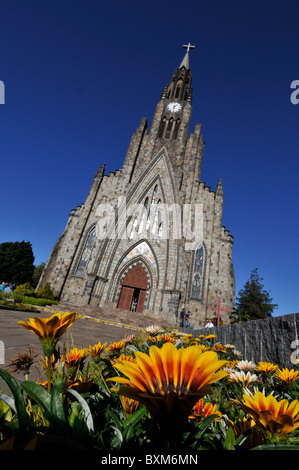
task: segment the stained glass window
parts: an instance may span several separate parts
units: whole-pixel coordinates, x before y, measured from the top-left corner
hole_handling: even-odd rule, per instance
[[[83,276],[88,262],[90,258],[92,250],[94,246],[95,242],[96,231],[96,227],[94,227],[90,232],[84,247],[82,255],[77,267],[76,274],[78,276]]]
[[[145,220],[146,220],[148,205],[148,196],[145,200],[143,209],[142,216],[140,224],[138,233],[141,233],[143,229]]]
[[[201,295],[202,276],[203,268],[203,259],[204,253],[203,248],[201,245],[196,251],[195,253],[193,271],[191,289],[191,297],[199,300]]]

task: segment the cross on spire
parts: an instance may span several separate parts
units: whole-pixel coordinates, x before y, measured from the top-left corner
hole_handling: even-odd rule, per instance
[[[190,41],[188,44],[189,45],[182,45],[184,46],[182,47],[187,49],[187,51],[188,53],[190,49],[195,49],[195,46],[191,45]]]

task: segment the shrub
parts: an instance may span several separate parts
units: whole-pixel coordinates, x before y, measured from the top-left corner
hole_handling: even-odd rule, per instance
[[[13,292],[13,297],[16,298],[16,297],[18,298],[24,296],[35,296],[35,290],[31,285],[29,282],[27,283],[21,284],[16,287]]]
[[[22,299],[21,303],[26,304],[34,305],[39,306],[43,306],[55,304],[58,304],[58,301],[52,299],[40,298],[31,297],[24,296]]]
[[[45,285],[39,288],[36,293],[36,297],[44,299],[55,300],[55,299],[50,283],[45,283]]]

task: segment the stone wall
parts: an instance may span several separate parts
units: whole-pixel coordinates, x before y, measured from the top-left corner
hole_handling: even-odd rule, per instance
[[[257,363],[259,361],[267,361],[277,364],[281,367],[294,368],[295,364],[291,361],[299,357],[299,342],[298,338],[299,326],[299,313],[295,313],[261,320],[257,320],[240,323],[230,324],[208,329],[202,329],[194,327],[188,327],[188,332],[197,336],[201,334],[207,335],[212,334],[216,335],[216,341],[224,345],[231,344],[242,353],[242,359],[252,360]]]

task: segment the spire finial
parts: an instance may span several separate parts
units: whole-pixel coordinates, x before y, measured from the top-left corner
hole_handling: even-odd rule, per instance
[[[188,44],[189,45],[183,45],[183,48],[187,48],[187,52],[189,52],[190,49],[195,49],[195,46],[191,45],[190,41]]]
[[[186,67],[184,68],[189,69],[189,50],[191,49],[195,49],[195,46],[191,45],[190,41],[187,45],[182,45],[184,46],[182,47],[187,49],[187,51],[181,64],[179,68]]]

